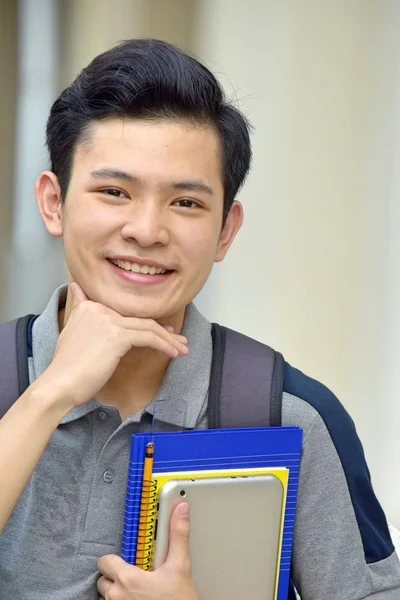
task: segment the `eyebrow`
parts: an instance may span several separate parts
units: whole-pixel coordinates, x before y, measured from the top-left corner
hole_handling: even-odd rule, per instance
[[[143,180],[131,173],[118,169],[105,167],[91,172],[90,175],[90,179],[116,179],[137,185],[143,185]],[[176,190],[187,191],[196,191],[206,193],[207,195],[214,196],[214,191],[211,187],[200,180],[184,180],[180,181],[174,181],[167,184],[166,188],[172,188]]]
[[[95,170],[90,173],[90,179],[117,179],[125,181],[136,184],[140,184],[141,182],[139,178],[132,174],[118,169],[112,168],[100,168],[102,169]]]

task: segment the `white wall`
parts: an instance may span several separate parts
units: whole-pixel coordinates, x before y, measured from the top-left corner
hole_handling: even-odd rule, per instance
[[[39,173],[49,166],[45,146],[45,126],[50,107],[56,96],[58,61],[58,23],[57,4],[51,0],[19,0],[18,5],[18,92],[16,100],[15,151],[13,181],[14,197],[12,204],[12,220],[10,224],[10,242],[8,250],[1,258],[5,265],[5,283],[2,289],[2,316],[4,320],[23,314],[42,310],[44,297],[48,297],[56,286],[65,280],[65,271],[61,244],[47,234],[38,213],[34,196],[34,184]]]
[[[197,303],[207,315],[279,348],[290,362],[333,388],[355,419],[371,468],[375,487],[391,519],[400,526],[400,444],[397,437],[400,430],[400,386],[395,375],[400,351],[400,328],[397,324],[400,260],[397,246],[400,229],[396,167],[400,162],[398,135],[400,112],[397,86],[400,51],[400,3],[358,0],[329,2],[314,0],[300,2],[249,0],[235,3],[228,0],[204,0],[199,4],[195,43],[196,52],[215,71],[221,71],[228,90],[233,82],[240,105],[255,125],[254,145],[255,159],[251,176],[240,197],[245,207],[245,225],[224,265],[218,267]]]

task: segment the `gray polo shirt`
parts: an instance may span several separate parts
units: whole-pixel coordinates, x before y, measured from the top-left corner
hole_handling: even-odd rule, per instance
[[[190,350],[188,356],[172,361],[157,396],[152,404],[122,422],[117,408],[102,405],[94,399],[68,413],[54,433],[0,538],[0,600],[97,600],[96,582],[99,575],[96,564],[101,555],[120,552],[128,464],[131,435],[136,432],[150,430],[154,415],[159,429],[207,427],[207,397],[212,356],[211,325],[191,304],[186,311],[183,333],[187,336]],[[389,537],[383,513],[373,493],[361,447],[349,417],[330,391],[286,365],[282,412],[283,425],[299,425],[304,432],[293,554],[293,578],[303,600],[400,600],[400,566]],[[33,356],[29,365],[31,382],[43,372],[52,360],[58,335],[58,308],[65,302],[66,286],[55,291],[46,309],[33,326]]]

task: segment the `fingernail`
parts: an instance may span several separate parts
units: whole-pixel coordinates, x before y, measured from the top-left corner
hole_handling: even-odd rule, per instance
[[[178,336],[177,334],[177,337],[179,340],[185,342],[183,343],[187,343],[188,340],[187,339],[185,336],[179,334]]]
[[[178,516],[183,519],[188,519],[190,514],[190,507],[188,503],[186,502],[182,502],[184,503],[180,503],[177,508]]]
[[[164,327],[168,332],[172,333],[174,332],[174,328],[172,326],[168,325],[164,326]]]

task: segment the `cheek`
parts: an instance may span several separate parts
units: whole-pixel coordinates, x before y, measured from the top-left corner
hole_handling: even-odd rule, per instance
[[[113,229],[113,223],[109,211],[100,210],[99,207],[91,207],[88,204],[84,209],[76,207],[75,211],[70,211],[64,225],[64,239],[66,248],[75,253],[84,254],[86,250],[104,247],[104,243],[108,238],[108,236]]]
[[[184,255],[189,268],[198,271],[209,271],[214,261],[216,253],[219,237],[215,227],[190,227],[185,230],[184,241],[182,247],[184,250]]]

